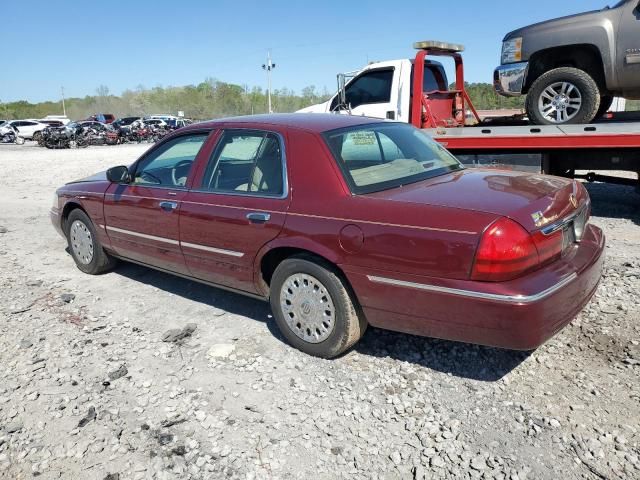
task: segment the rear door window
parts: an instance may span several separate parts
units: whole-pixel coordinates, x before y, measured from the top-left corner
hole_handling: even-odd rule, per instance
[[[284,170],[282,148],[278,136],[272,133],[257,131],[243,131],[233,130],[224,133],[206,169],[201,188],[207,191],[223,193],[252,194],[270,196],[282,196],[284,191]]]

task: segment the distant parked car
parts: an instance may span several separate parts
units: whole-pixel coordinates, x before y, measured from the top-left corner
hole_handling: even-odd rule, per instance
[[[33,120],[48,125],[46,126],[55,127],[60,127],[65,125],[62,121],[58,120],[40,119],[42,120]]]
[[[166,128],[168,125],[166,121],[162,119],[156,118],[148,118],[150,119],[145,119],[144,122],[145,125],[149,125],[157,127],[161,127]]]
[[[71,121],[67,116],[63,115],[48,115],[46,116],[39,121],[41,121],[45,123],[48,121],[56,121],[60,122],[64,125],[68,125]]]
[[[80,271],[94,275],[114,267],[116,257],[270,301],[276,324],[290,343],[306,353],[329,358],[344,352],[360,339],[367,325],[439,338],[526,350],[535,349],[577,316],[596,290],[604,263],[605,238],[600,228],[589,223],[590,201],[584,185],[571,179],[489,169],[466,169],[455,157],[421,131],[407,124],[347,115],[296,114],[251,116],[199,123],[166,136],[130,166],[119,166],[58,188],[51,213],[52,224],[68,241],[68,250]]]
[[[101,123],[109,124],[115,122],[116,118],[113,114],[105,113],[98,113],[88,117],[86,120],[90,120],[97,121]]]
[[[112,123],[112,125],[116,128],[122,127],[129,126],[134,122],[141,119],[141,117],[137,116],[129,116],[131,117],[127,117],[119,118]]]
[[[108,128],[112,129],[112,127],[108,127],[108,125],[104,123],[97,121],[89,120],[85,120],[83,121],[77,122],[77,124],[83,127],[88,128],[92,128],[97,131],[101,132],[107,130]]]
[[[40,138],[43,130],[49,126],[44,123],[38,121],[32,120],[14,120],[9,122],[18,132],[20,136],[26,139],[31,139],[37,142]]]
[[[177,118],[173,119],[165,120],[170,128],[175,130],[176,129],[184,127],[193,123],[193,121],[189,119],[181,118]]]

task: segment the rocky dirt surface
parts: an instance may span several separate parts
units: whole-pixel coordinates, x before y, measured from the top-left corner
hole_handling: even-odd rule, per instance
[[[65,243],[50,226],[48,215],[54,189],[63,183],[136,158],[147,146],[92,147],[85,150],[48,151],[29,144],[22,147],[0,146],[1,183],[0,198],[0,479],[83,479],[411,479],[438,478],[556,479],[640,479],[640,196],[630,187],[589,184],[594,205],[592,222],[604,228],[608,238],[606,271],[595,298],[573,323],[531,355],[369,329],[359,346],[339,359],[328,361],[307,356],[283,344],[266,304],[133,265],[121,264],[115,271],[98,277],[81,274],[65,250]]]

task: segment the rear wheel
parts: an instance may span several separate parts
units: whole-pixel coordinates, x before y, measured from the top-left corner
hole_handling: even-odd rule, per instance
[[[547,72],[534,81],[527,95],[526,102],[526,112],[531,122],[540,125],[582,124],[591,122],[595,117],[600,105],[600,94],[597,84],[590,75],[579,69],[568,67],[560,67]]]
[[[42,133],[39,131],[38,131],[34,133],[32,137],[32,140],[39,143],[41,141],[42,137]]]
[[[85,212],[79,209],[75,209],[70,213],[66,223],[67,227],[67,237],[69,250],[78,268],[85,273],[91,274],[95,275],[107,271],[115,266],[116,260],[104,251],[97,237],[96,231],[92,222]]]
[[[288,258],[278,265],[272,277],[270,292],[270,303],[278,327],[289,343],[300,350],[311,355],[326,358],[332,358],[346,351],[360,339],[366,329],[367,324],[362,314],[358,312],[355,300],[350,293],[346,284],[330,265],[310,257],[302,256]]]

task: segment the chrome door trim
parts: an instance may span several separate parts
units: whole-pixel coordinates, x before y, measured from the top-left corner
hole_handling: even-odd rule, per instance
[[[173,245],[179,245],[179,241],[177,240],[145,234],[138,232],[132,231],[111,226],[106,226],[106,230],[125,234],[128,235],[166,243]]]
[[[245,253],[223,249],[208,246],[186,242],[180,242],[181,246],[190,248],[200,250],[236,257],[243,257]]]
[[[218,248],[197,244],[186,242],[182,242],[172,239],[145,234],[110,226],[106,226],[106,230],[133,236],[166,243],[173,245],[211,252],[240,258],[244,256],[244,253],[225,249]]]
[[[564,278],[554,285],[538,293],[529,295],[513,295],[497,294],[438,286],[370,275],[366,276],[371,282],[395,286],[448,294],[486,300],[517,304],[526,304],[535,302],[549,296],[570,283],[578,277],[575,272]]]

